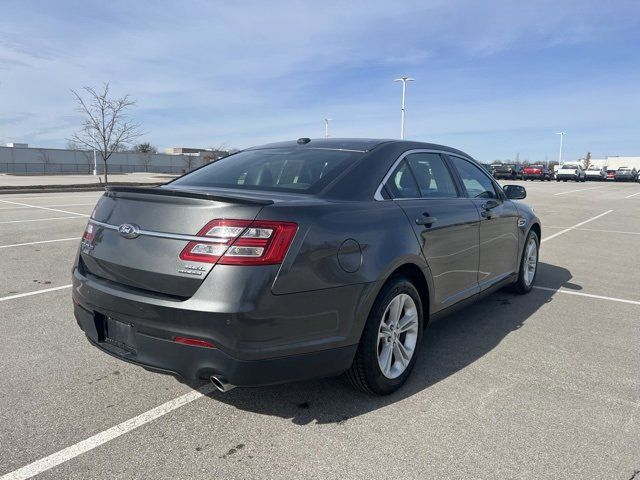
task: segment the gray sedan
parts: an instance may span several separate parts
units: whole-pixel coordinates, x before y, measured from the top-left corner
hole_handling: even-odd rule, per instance
[[[257,386],[345,373],[356,387],[375,394],[388,394],[399,388],[410,374],[420,349],[422,334],[429,321],[506,286],[519,293],[530,292],[536,277],[541,226],[532,209],[519,201],[527,195],[522,186],[501,187],[477,162],[459,150],[434,144],[389,140],[335,139],[302,139],[248,149],[197,169],[159,188],[110,187],[99,201],[87,225],[73,270],[73,301],[76,320],[93,346],[121,359],[192,382],[209,378],[222,392],[236,386]]]

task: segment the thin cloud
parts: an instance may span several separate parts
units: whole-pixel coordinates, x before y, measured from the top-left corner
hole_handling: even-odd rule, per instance
[[[640,126],[624,106],[637,104],[637,63],[633,45],[638,45],[640,8],[632,2],[600,3],[583,2],[423,1],[384,2],[359,0],[347,3],[327,1],[311,6],[303,2],[246,2],[241,5],[223,2],[86,2],[80,10],[74,1],[43,3],[36,10],[21,2],[11,2],[4,8],[0,39],[0,112],[5,119],[27,111],[29,117],[1,124],[0,137],[45,146],[62,146],[78,123],[69,89],[111,81],[115,93],[128,93],[139,100],[134,114],[148,132],[148,139],[158,146],[181,145],[205,146],[223,143],[238,147],[299,136],[322,136],[322,118],[332,116],[334,135],[396,137],[399,117],[399,87],[391,81],[399,74],[411,74],[417,81],[409,86],[407,124],[409,136],[426,140],[441,139],[468,146],[476,156],[501,158],[515,150],[527,150],[529,157],[542,156],[555,140],[550,134],[549,146],[539,138],[544,128],[580,129],[584,146],[575,146],[577,155],[603,125]],[[632,149],[633,142],[622,129],[611,134],[612,150]],[[496,142],[492,135],[512,129],[518,132]],[[484,137],[467,132],[487,132]]]

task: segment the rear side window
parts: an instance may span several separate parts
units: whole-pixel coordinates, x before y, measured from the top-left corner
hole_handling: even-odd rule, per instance
[[[452,177],[441,156],[436,153],[413,153],[406,156],[391,175],[385,184],[385,188],[390,198],[445,198],[458,196]]]
[[[425,198],[457,197],[457,192],[452,178],[440,155],[435,153],[415,153],[407,156],[406,161],[408,162],[418,184],[421,196]]]
[[[420,196],[418,185],[414,176],[405,160],[403,160],[389,178],[386,183],[385,186],[391,198],[419,198]]]
[[[300,148],[283,148],[248,150],[222,159],[185,175],[174,181],[172,185],[195,187],[215,187],[289,192],[316,193],[338,176],[342,172],[362,157],[364,153],[339,150]]]
[[[483,170],[470,162],[455,156],[449,156],[459,174],[470,198],[498,198],[493,182]]]

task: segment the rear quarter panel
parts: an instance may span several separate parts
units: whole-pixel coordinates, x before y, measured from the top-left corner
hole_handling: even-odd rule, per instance
[[[272,286],[272,292],[277,295],[332,288],[354,284],[373,283],[379,280],[391,266],[399,262],[412,262],[423,268],[427,268],[413,231],[400,207],[393,202],[345,202],[311,205],[303,208],[287,205],[266,207],[258,217],[298,222],[299,230],[292,244]]]

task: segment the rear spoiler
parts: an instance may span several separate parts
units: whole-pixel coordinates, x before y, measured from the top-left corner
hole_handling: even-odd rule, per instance
[[[151,187],[115,186],[107,186],[105,189],[107,194],[111,192],[118,193],[124,193],[145,194],[202,199],[204,200],[233,202],[242,204],[266,206],[275,203],[271,200],[250,198],[232,195],[215,193],[194,192],[187,190],[177,190],[165,188]]]

